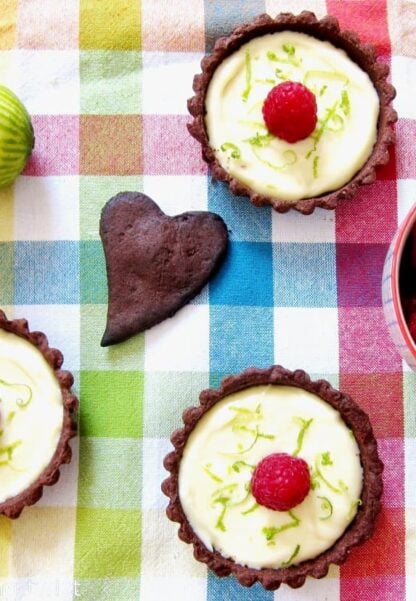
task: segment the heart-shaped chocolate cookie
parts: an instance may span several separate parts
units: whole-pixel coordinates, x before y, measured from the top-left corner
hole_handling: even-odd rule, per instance
[[[136,192],[123,192],[110,199],[103,209],[100,224],[100,233],[105,253],[109,293],[107,323],[101,345],[106,346],[120,342],[147,329],[171,316],[194,297],[202,288],[219,265],[225,255],[228,239],[227,227],[221,217],[211,212],[188,212],[172,217],[166,215],[151,198]]]

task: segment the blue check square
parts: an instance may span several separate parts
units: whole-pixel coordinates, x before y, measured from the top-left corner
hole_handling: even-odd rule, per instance
[[[15,243],[14,254],[15,269],[14,298],[16,304],[76,304],[80,303],[79,294],[79,243],[75,241],[24,241]]]
[[[272,244],[259,242],[230,242],[227,256],[224,263],[210,285],[210,304],[215,305],[246,306],[273,307],[273,275]]]
[[[337,307],[336,259],[335,244],[331,243],[273,243],[273,249],[274,267],[275,271],[274,278],[274,300],[276,306],[285,307]]]
[[[210,370],[222,376],[233,373],[237,373],[250,366],[261,367],[267,367],[273,363],[274,354],[273,333],[273,308],[255,307],[244,307],[210,306]]]
[[[219,214],[224,220],[229,230],[231,240],[267,242],[271,241],[272,231],[271,207],[256,207],[245,197],[237,197],[231,193],[227,185],[221,182],[215,181],[210,181],[208,188],[208,202],[209,210]]]
[[[225,577],[221,578],[212,573],[208,573],[207,601],[231,601],[235,600],[244,601],[273,601],[274,595],[272,591],[267,591],[258,583],[247,589],[240,584],[233,576]]]

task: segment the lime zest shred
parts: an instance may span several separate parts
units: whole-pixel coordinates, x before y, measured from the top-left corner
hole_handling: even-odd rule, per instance
[[[325,93],[328,87],[326,84],[324,85],[323,85],[319,91],[319,96],[322,97]]]
[[[270,141],[274,139],[274,136],[270,134],[259,134],[259,132],[256,132],[256,135],[249,138],[244,139],[243,142],[246,142],[253,146],[264,147],[269,145]]]
[[[255,468],[255,466],[246,462],[242,460],[238,460],[232,464],[231,469],[239,474],[242,467],[246,467],[252,470],[256,469]]]
[[[278,55],[272,51],[268,51],[266,54],[267,58],[271,61],[280,63],[289,64],[296,67],[301,67],[302,59],[295,56],[296,50],[294,46],[287,44],[283,44],[282,49],[286,56],[282,57]]]
[[[27,384],[8,382],[0,378],[0,385],[10,389],[17,388],[25,388],[28,392],[27,398],[20,397],[20,396],[16,399],[16,403],[19,407],[23,408],[27,406],[31,402],[33,394],[32,388]]]
[[[250,508],[245,511],[241,512],[242,515],[247,515],[255,511],[259,506],[259,505],[256,501]]]
[[[314,179],[317,179],[318,175],[318,165],[320,156],[316,155],[313,160],[313,175]]]
[[[275,72],[276,77],[284,81],[286,81],[290,79],[290,74],[288,73],[283,72],[281,69],[277,68],[276,67]]]
[[[249,51],[245,51],[245,72],[246,86],[242,93],[242,97],[243,101],[247,101],[247,100],[252,88],[252,82],[251,84],[252,76],[251,59]]]
[[[302,448],[305,435],[308,429],[313,421],[313,418],[306,420],[300,417],[294,417],[292,420],[300,424],[301,427],[297,437],[297,442],[295,450],[293,453],[294,456],[297,456],[300,452]]]
[[[274,79],[268,78],[264,78],[266,79],[254,79],[255,83],[258,83],[264,85],[270,85],[268,84],[275,85],[276,83],[276,81]]]
[[[345,116],[348,116],[350,113],[350,109],[351,109],[349,96],[347,91],[346,90],[342,90],[341,95],[341,109],[344,113]]]
[[[4,455],[7,454],[7,460],[4,460],[0,461],[0,466],[4,466],[9,465],[13,458],[13,453],[15,449],[21,445],[23,441],[20,438],[12,443],[4,447],[0,447],[0,455]]]
[[[321,460],[322,455],[319,455],[315,463],[315,469],[316,477],[320,479],[329,489],[338,494],[340,494],[348,489],[347,485],[341,480],[338,481],[338,487],[331,483],[323,474],[319,466]]]
[[[224,523],[224,519],[227,508],[227,504],[223,504],[223,508],[222,509],[215,525],[215,527],[224,532],[227,530],[225,525]]]
[[[249,446],[245,448],[240,445],[238,447],[238,453],[242,454],[246,453],[252,449],[257,442],[259,438],[263,438],[272,440],[276,437],[273,435],[264,433],[259,431],[258,425],[256,425],[255,429],[249,428],[243,425],[238,427],[239,430],[246,432],[253,435],[253,439]]]
[[[224,152],[228,151],[226,150],[231,150],[230,156],[235,159],[239,159],[241,156],[241,152],[238,146],[233,143],[229,142],[226,142],[221,145],[220,149]]]
[[[260,128],[266,130],[267,130],[265,124],[259,121],[249,120],[238,120],[238,123],[242,125],[245,125],[251,127]]]
[[[283,51],[287,53],[289,57],[290,56],[294,56],[295,54],[295,48],[293,45],[287,44],[283,44],[282,47]]]
[[[331,117],[332,126],[327,125],[327,131],[336,132],[334,133],[344,130],[345,126],[343,117],[337,113],[336,113]]]
[[[301,521],[291,510],[288,513],[292,520],[291,522],[288,522],[278,527],[271,526],[271,527],[262,527],[262,533],[265,537],[268,545],[275,545],[274,539],[277,535],[286,530],[292,528],[298,527]]]
[[[332,465],[333,465],[333,462],[330,453],[330,451],[327,451],[321,454],[321,463],[323,466]]]
[[[287,161],[281,165],[276,165],[267,160],[260,156],[258,151],[256,147],[252,145],[252,150],[257,159],[264,164],[270,168],[279,172],[289,166],[293,165],[297,160],[297,153],[291,150],[286,150],[283,152],[283,156]]]
[[[223,479],[221,478],[213,472],[210,468],[211,468],[211,464],[206,464],[203,468],[205,472],[212,480],[216,482],[221,483],[223,482]]]
[[[286,567],[290,565],[298,554],[301,548],[299,544],[297,544],[292,554],[287,561],[285,561],[281,563],[281,567]]]
[[[216,522],[215,527],[224,532],[226,531],[226,527],[224,520],[226,512],[229,508],[239,506],[246,502],[250,494],[250,486],[248,482],[244,486],[245,493],[243,497],[234,501],[232,500],[232,496],[238,488],[238,483],[233,483],[216,489],[212,494],[212,503],[222,505],[222,508]]]
[[[324,118],[320,123],[319,127],[313,132],[311,136],[315,143],[314,150],[316,150],[316,146],[319,142],[324,132],[327,128],[329,122],[333,117],[336,113],[339,106],[339,102],[338,100],[334,102],[332,106],[326,109],[326,114]]]
[[[349,80],[347,76],[340,72],[336,71],[312,70],[308,70],[305,74],[303,80],[303,85],[307,86],[308,79],[315,77],[318,78],[325,78],[332,81],[337,80],[345,86],[349,84]]]
[[[321,496],[317,496],[317,498],[321,500],[321,509],[327,513],[323,516],[319,518],[322,522],[328,519],[332,516],[333,512],[333,506],[330,500],[326,497]]]
[[[212,493],[213,503],[223,502],[222,501],[222,499],[227,498],[228,501],[230,497],[223,497],[223,493],[227,493],[231,494],[234,492],[238,485],[237,483],[232,483],[227,485],[226,485],[217,489]]]
[[[228,407],[228,409],[235,412],[240,413],[251,416],[253,416],[254,413],[259,414],[261,411],[261,405],[258,405],[254,411],[250,409],[243,407],[232,406]]]
[[[16,414],[16,411],[10,411],[8,415],[7,416],[7,422],[11,422],[14,418]]]
[[[310,473],[311,481],[311,486],[313,490],[320,488],[320,483],[317,475],[315,471],[311,467],[311,475]]]

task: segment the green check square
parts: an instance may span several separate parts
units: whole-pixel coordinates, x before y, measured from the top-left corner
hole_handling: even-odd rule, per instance
[[[92,579],[79,579],[74,582],[74,601],[78,598],[82,601],[102,601],[107,600],[138,601],[140,594],[140,581],[138,577],[136,578],[114,578]]]
[[[81,305],[80,309],[81,313],[81,365],[82,369],[103,371],[108,370],[131,371],[142,370],[144,363],[144,334],[137,335],[122,343],[104,348],[99,345],[105,328],[106,321],[107,305]]]
[[[141,53],[137,51],[93,50],[80,52],[81,103],[81,114],[103,114],[107,115],[118,114],[130,114],[141,113]]]
[[[102,304],[107,302],[107,281],[104,252],[100,240],[89,240],[87,241],[80,241],[80,291],[82,304]]]
[[[81,371],[80,378],[80,395],[82,399],[80,409],[80,430],[82,436],[90,436],[134,438],[139,438],[142,434],[143,379],[143,374],[138,371]]]
[[[200,391],[208,387],[209,374],[204,372],[147,372],[145,376],[144,397],[144,430],[143,435],[147,437],[169,437],[172,431],[182,425],[181,415],[184,409],[191,405],[197,405]]]
[[[88,507],[122,509],[136,509],[140,507],[141,491],[141,480],[140,469],[142,452],[141,442],[135,439],[80,437],[80,456],[78,486],[78,507]]]
[[[405,416],[405,437],[416,437],[416,373],[412,372],[405,372],[403,375],[403,392]]]
[[[0,245],[1,264],[2,268],[0,274],[0,303],[3,305],[12,305],[14,301],[14,246],[13,242],[2,242]]]
[[[99,228],[100,214],[103,207],[107,201],[121,191],[143,191],[143,182],[141,176],[80,176],[80,232],[82,240],[99,240]]]
[[[141,521],[141,512],[137,510],[78,508],[76,524],[75,559],[74,572],[76,578],[96,578],[129,577],[138,576],[140,571]]]

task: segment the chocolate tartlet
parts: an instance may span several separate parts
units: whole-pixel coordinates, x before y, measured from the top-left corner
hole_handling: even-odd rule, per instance
[[[61,464],[70,463],[71,453],[69,441],[76,433],[75,412],[79,401],[70,391],[74,379],[71,372],[60,370],[64,358],[60,351],[49,347],[47,338],[42,332],[30,332],[26,319],[7,320],[4,312],[0,311],[0,496],[0,513],[10,518],[17,518],[25,507],[36,503],[43,494],[43,486],[56,484]]]
[[[285,13],[273,18],[265,14],[259,16],[251,23],[236,27],[228,37],[218,39],[211,54],[201,60],[202,73],[195,76],[193,86],[196,95],[188,100],[188,108],[193,118],[187,129],[201,143],[203,159],[210,165],[213,178],[227,182],[234,195],[247,195],[255,206],[271,205],[278,213],[294,209],[304,214],[311,214],[316,206],[334,210],[339,200],[350,198],[361,185],[375,182],[377,167],[386,164],[389,159],[388,147],[395,139],[393,126],[398,117],[391,104],[396,92],[387,79],[390,68],[377,60],[375,49],[370,44],[360,44],[358,36],[351,31],[341,31],[337,19],[328,16],[319,21],[312,12],[305,11],[297,16]],[[292,143],[273,134],[265,117],[265,100],[271,91],[290,81],[300,83],[315,95],[317,125],[312,132]],[[299,120],[297,116],[294,124],[296,128]]]
[[[238,375],[225,378],[218,390],[206,390],[200,393],[200,406],[189,408],[183,414],[184,427],[174,432],[171,439],[175,449],[165,457],[164,465],[171,475],[162,483],[162,490],[170,499],[167,511],[168,518],[179,523],[179,539],[194,545],[194,557],[205,564],[219,576],[234,575],[243,586],[250,586],[259,581],[267,590],[276,590],[283,582],[294,588],[302,586],[307,576],[322,578],[327,574],[330,565],[344,562],[352,548],[370,537],[380,508],[383,465],[378,456],[376,443],[368,417],[351,398],[334,389],[325,380],[313,381],[302,370],[288,371],[279,365],[265,369],[251,368]],[[273,471],[263,469],[276,460],[307,465],[306,473],[290,474],[273,489]],[[285,481],[298,477],[292,490],[298,498],[289,505]],[[299,497],[300,476],[310,492]]]

